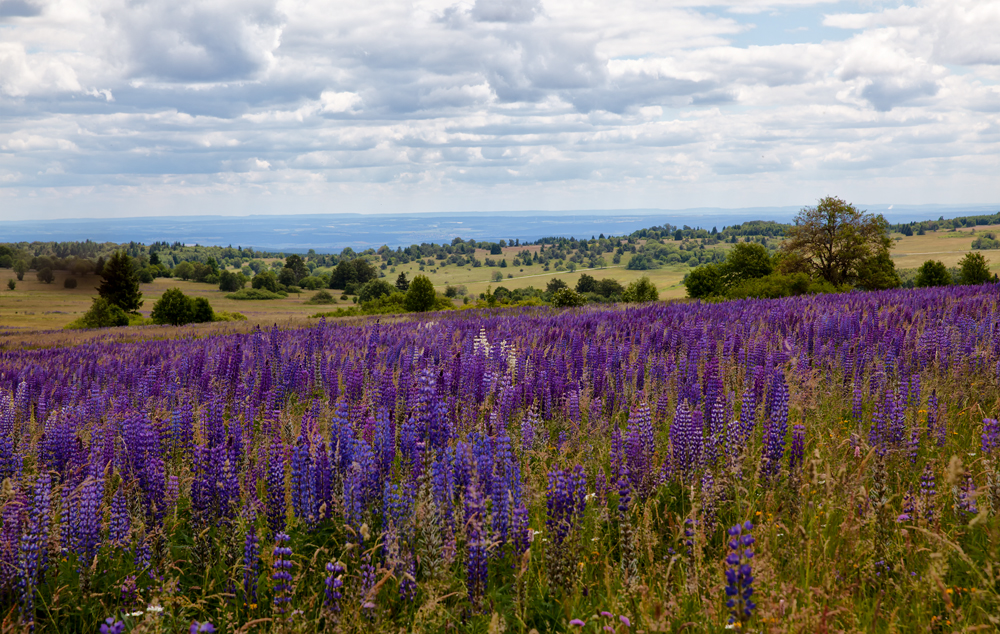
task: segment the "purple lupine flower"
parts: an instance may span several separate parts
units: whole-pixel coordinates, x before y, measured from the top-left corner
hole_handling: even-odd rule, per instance
[[[648,496],[651,491],[654,480],[654,456],[656,449],[651,413],[647,404],[643,400],[638,406],[633,408],[629,417],[625,445],[628,474],[634,489],[638,493],[644,498]]]
[[[77,515],[76,522],[72,528],[77,552],[86,563],[91,562],[96,555],[100,544],[101,516],[100,508],[104,493],[103,479],[88,478],[82,485],[79,502],[79,511]]]
[[[956,505],[956,509],[966,515],[975,515],[979,512],[976,500],[977,495],[975,483],[971,474],[967,472],[963,475],[962,483],[957,498]]]
[[[118,621],[113,617],[109,617],[100,625],[100,634],[123,634],[125,630],[125,625],[123,621]]]
[[[924,519],[929,523],[933,523],[935,515],[936,486],[936,479],[932,464],[928,461],[925,465],[921,478],[920,492]]]
[[[109,541],[116,546],[121,547],[127,544],[129,540],[129,535],[131,528],[131,519],[127,507],[125,493],[120,485],[112,498],[109,529]]]
[[[782,373],[778,371],[774,375],[769,393],[771,400],[768,423],[764,436],[764,448],[762,470],[766,479],[776,477],[780,471],[781,462],[784,452],[784,447],[788,424],[788,390]]]
[[[324,608],[333,613],[339,613],[341,609],[340,601],[343,597],[343,575],[346,571],[346,567],[338,561],[337,563],[329,562],[324,566],[328,576],[324,579],[325,587],[325,591]]]
[[[274,571],[271,577],[273,584],[274,609],[277,614],[285,614],[291,601],[292,583],[293,578],[291,572],[293,564],[291,560],[292,552],[291,548],[285,545],[290,541],[288,534],[280,531],[275,537],[275,547],[273,551],[273,567]]]
[[[214,634],[217,630],[210,621],[203,622],[193,621],[189,629],[189,634]]]
[[[292,452],[291,477],[291,486],[293,513],[296,518],[304,522],[309,530],[314,528],[317,520],[316,513],[317,506],[316,501],[315,476],[311,451],[308,440],[304,435],[300,435]]]
[[[41,472],[35,479],[33,496],[28,514],[27,524],[20,540],[18,567],[18,596],[21,612],[22,622],[34,632],[34,605],[37,586],[43,573],[47,566],[48,549],[47,544],[51,521],[51,476],[46,472]]]
[[[243,585],[244,603],[248,606],[257,604],[258,579],[260,572],[260,547],[256,527],[256,514],[252,512],[248,518],[246,532],[244,538],[243,569]]]
[[[268,453],[268,466],[266,480],[268,522],[272,532],[277,533],[284,529],[286,518],[285,493],[285,454],[283,444],[277,441],[272,444]]]
[[[683,477],[688,477],[700,463],[702,450],[703,434],[700,424],[695,418],[687,401],[680,401],[677,406],[674,418],[670,428],[670,438],[672,450],[673,465]]]
[[[468,598],[474,609],[479,610],[482,598],[485,594],[488,579],[487,558],[487,550],[488,538],[486,531],[483,500],[475,484],[470,484],[465,498],[465,506],[467,553],[466,559]]]
[[[983,455],[990,455],[1000,444],[1000,420],[987,418],[983,420],[983,430],[981,436],[981,447]]]
[[[789,457],[789,472],[795,475],[802,466],[804,455],[805,433],[805,426],[801,424],[797,424],[793,426],[792,437],[792,442]]]
[[[726,558],[727,569],[725,571],[726,583],[725,592],[728,598],[726,604],[730,611],[730,623],[738,622],[744,625],[751,617],[756,605],[751,598],[754,591],[752,584],[754,580],[751,569],[750,562],[754,554],[750,547],[755,541],[751,533],[753,526],[749,520],[742,525],[737,524],[727,531],[730,537],[728,544],[730,551]]]
[[[521,425],[521,437],[522,451],[526,452],[531,450],[534,446],[536,431],[539,425],[537,407],[534,403],[523,418]]]

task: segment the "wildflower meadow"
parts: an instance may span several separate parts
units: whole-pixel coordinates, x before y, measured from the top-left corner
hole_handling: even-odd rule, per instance
[[[342,323],[320,321],[310,328],[212,334],[186,327],[167,340],[112,334],[50,348],[0,347],[0,615],[4,631],[67,632],[723,632],[987,632],[1000,626],[1000,285],[982,285],[710,303],[664,303],[558,311],[541,306]]]

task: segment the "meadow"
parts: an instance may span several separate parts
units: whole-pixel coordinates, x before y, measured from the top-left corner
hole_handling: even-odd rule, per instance
[[[670,264],[651,270],[630,270],[626,268],[634,254],[625,251],[619,264],[612,264],[609,257],[605,267],[594,269],[580,267],[574,271],[549,269],[538,263],[501,268],[460,266],[437,262],[432,267],[416,261],[384,269],[385,279],[392,284],[401,272],[411,280],[417,275],[427,275],[441,294],[448,286],[461,287],[471,299],[500,286],[513,290],[532,286],[541,290],[553,279],[560,279],[573,288],[583,273],[599,279],[612,277],[625,286],[643,276],[649,277],[658,290],[661,301],[687,297],[683,278],[692,269],[687,263]],[[96,275],[73,276],[66,271],[56,270],[54,283],[47,284],[38,281],[33,270],[17,281],[11,269],[0,269],[0,327],[25,332],[61,328],[86,313],[102,279]],[[335,302],[331,305],[314,305],[308,303],[316,292],[307,290],[278,300],[231,300],[214,285],[169,278],[157,278],[141,287],[144,299],[141,315],[148,318],[154,302],[169,288],[180,288],[187,296],[207,298],[216,311],[238,312],[246,316],[251,324],[269,326],[276,323],[286,327],[307,325],[309,315],[353,305],[351,298],[341,299],[340,291],[331,291]],[[923,236],[894,234],[892,253],[897,270],[915,269],[928,259],[940,260],[951,268],[969,251],[974,237],[991,232],[1000,233],[1000,226],[977,226],[948,231],[929,231]],[[505,247],[498,257],[481,248],[474,254],[480,261],[490,258],[512,262],[521,251],[538,252],[540,245]],[[982,251],[994,272],[1000,272],[1000,251]],[[718,250],[722,255],[732,247],[729,243],[706,244],[696,239],[707,251]],[[79,284],[73,289],[63,288],[66,277],[74,277]],[[7,290],[7,282],[13,279],[16,283],[15,291]],[[500,282],[492,279],[498,271],[504,277]],[[454,300],[456,306],[462,306],[462,296]],[[771,239],[768,244],[773,248],[778,241]],[[269,265],[276,260],[271,258],[263,260]]]
[[[691,631],[818,632],[987,631],[1000,624],[1000,475],[1000,286],[989,284],[764,300],[584,308],[559,312],[546,307],[460,312],[258,329],[245,322],[165,330],[121,328],[88,337],[0,350],[0,611],[4,631],[117,632],[239,631],[590,632]]]

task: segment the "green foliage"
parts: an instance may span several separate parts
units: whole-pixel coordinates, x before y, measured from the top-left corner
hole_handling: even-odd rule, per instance
[[[219,274],[219,289],[226,292],[234,292],[242,289],[246,286],[247,279],[242,273],[225,270]]]
[[[919,267],[915,281],[915,286],[920,287],[945,286],[952,283],[951,276],[947,268],[942,262],[933,260],[927,260]]]
[[[895,264],[887,251],[881,251],[877,254],[863,261],[858,266],[858,274],[856,284],[857,288],[864,290],[884,290],[899,287],[901,283]]]
[[[765,277],[748,279],[727,290],[726,296],[733,299],[754,298],[776,298],[808,294],[837,292],[837,288],[824,280],[814,280],[808,274],[800,272],[789,274],[773,273]]]
[[[326,290],[320,290],[313,295],[310,299],[305,302],[308,304],[322,305],[325,304],[333,304],[335,301],[334,297]]]
[[[192,313],[192,321],[196,323],[202,323],[214,321],[214,312],[207,298],[202,297],[193,298],[191,311]]]
[[[400,272],[396,280],[395,285],[396,289],[404,293],[408,290],[410,284],[404,272]]]
[[[566,282],[559,278],[551,278],[547,283],[546,288],[546,292],[550,294],[554,295],[558,290],[568,288]]]
[[[48,284],[52,283],[54,280],[54,274],[51,268],[45,267],[37,272],[37,279],[41,282]]]
[[[65,327],[67,329],[102,328],[125,326],[129,325],[129,317],[122,308],[102,297],[98,297],[93,300],[91,308],[81,317]]]
[[[410,285],[405,297],[405,305],[407,310],[411,312],[423,312],[434,309],[436,302],[436,297],[433,285],[429,278],[423,275],[417,275]]]
[[[241,313],[224,311],[219,311],[214,313],[213,322],[224,322],[247,321],[247,317]]]
[[[578,280],[575,289],[579,293],[589,293],[596,292],[597,286],[597,282],[595,278],[583,272]]]
[[[126,312],[137,312],[142,305],[142,294],[139,290],[139,281],[133,266],[132,258],[123,251],[117,251],[105,264],[101,274],[103,281],[98,288],[99,295]]]
[[[27,262],[23,259],[19,259],[13,264],[13,269],[16,275],[18,282],[22,280],[25,273],[29,270]]]
[[[552,295],[552,305],[558,307],[576,307],[584,305],[585,300],[580,294],[573,290],[568,288],[561,288]]]
[[[745,280],[767,276],[773,272],[774,266],[772,259],[766,248],[759,243],[737,243],[728,253],[725,261],[720,267],[724,285],[732,286]]]
[[[151,317],[154,324],[181,325],[192,322],[192,301],[178,288],[172,288],[166,290],[153,306]]]
[[[972,249],[984,250],[1000,249],[1000,240],[998,240],[995,233],[989,232],[991,233],[986,233],[975,238],[972,243]]]
[[[13,291],[16,287],[16,283],[14,279],[9,279],[7,285],[9,289],[9,290]]]
[[[787,254],[793,255],[809,268],[814,276],[825,280],[836,286],[847,284],[865,285],[865,281],[860,278],[863,273],[872,269],[866,262],[888,252],[891,245],[888,224],[882,216],[869,214],[838,198],[827,197],[820,200],[817,206],[804,208],[796,217],[794,225],[787,230],[788,239],[782,244],[782,250]]]
[[[288,269],[292,272],[294,279],[293,283],[296,283],[303,278],[309,275],[309,270],[305,262],[301,256],[297,254],[292,254],[286,258],[284,269]]]
[[[722,295],[725,289],[723,282],[722,271],[720,265],[708,264],[696,268],[688,274],[684,280],[688,296],[692,298],[707,298]]]
[[[628,270],[649,270],[658,268],[657,261],[644,253],[640,253],[632,256],[627,264],[625,268]]]
[[[265,300],[278,299],[287,297],[287,293],[280,291],[275,293],[265,289],[262,288],[258,289],[245,289],[225,295],[227,299],[238,300]]]
[[[988,264],[984,256],[979,253],[967,253],[958,263],[960,271],[960,282],[967,285],[980,284],[984,283],[990,280],[991,276]]]
[[[368,302],[377,299],[381,297],[390,295],[396,291],[395,287],[384,280],[380,279],[375,279],[364,284],[358,291],[358,298],[359,302]]]
[[[622,301],[629,303],[638,303],[653,302],[658,300],[658,292],[655,286],[648,277],[644,276],[639,279],[629,284],[622,295]]]
[[[74,289],[77,287],[78,283],[76,279],[71,277],[67,277],[64,281],[64,288],[70,289]]]
[[[272,293],[277,293],[279,289],[278,284],[278,280],[274,273],[268,270],[263,270],[254,277],[251,283],[252,289],[268,291]]]
[[[298,286],[305,289],[312,290],[317,290],[328,287],[328,280],[323,277],[312,275],[308,275],[298,280]]]
[[[594,291],[595,293],[609,299],[619,297],[624,293],[625,289],[617,280],[610,278],[605,278],[597,282]]]
[[[371,280],[378,278],[378,270],[363,258],[357,258],[352,260],[342,260],[339,262],[331,275],[330,284],[330,288],[346,290],[349,284],[362,285]]]

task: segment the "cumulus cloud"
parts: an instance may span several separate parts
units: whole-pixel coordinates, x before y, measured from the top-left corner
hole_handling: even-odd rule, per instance
[[[342,0],[334,5],[308,0],[0,0],[0,193],[6,218],[34,200],[85,188],[110,198],[230,195],[238,191],[351,202],[354,209],[377,210],[387,201],[428,210],[503,205],[514,207],[735,205],[794,204],[832,191],[916,196],[935,181],[940,192],[991,200],[1000,152],[1000,3],[971,0],[923,0],[849,13],[819,0],[620,1],[613,4],[560,0]],[[738,46],[738,38],[779,18],[782,42]]]

